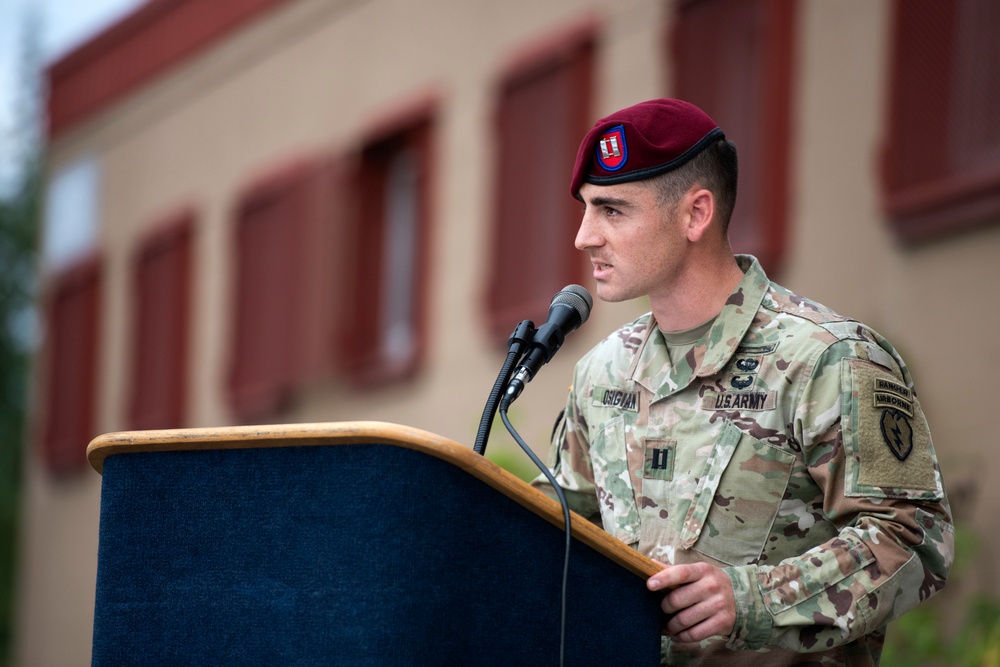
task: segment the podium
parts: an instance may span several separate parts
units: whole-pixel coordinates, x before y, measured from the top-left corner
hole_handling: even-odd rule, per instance
[[[124,432],[101,435],[88,446],[88,461],[102,476],[100,526],[92,661],[94,665],[329,665],[357,666],[430,665],[558,665],[565,533],[560,505],[465,446],[420,430],[377,422],[334,423]],[[645,579],[660,568],[574,513],[568,585],[565,655],[567,665],[659,665],[660,595],[645,589]]]

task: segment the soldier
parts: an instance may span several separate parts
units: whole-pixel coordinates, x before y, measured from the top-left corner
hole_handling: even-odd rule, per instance
[[[875,665],[879,660],[888,623],[943,587],[953,558],[953,525],[928,427],[908,370],[892,345],[872,329],[770,282],[755,257],[733,255],[726,230],[736,197],[737,149],[699,108],[678,100],[662,99],[639,103],[598,121],[579,147],[570,193],[585,204],[575,246],[589,253],[598,297],[611,302],[647,295],[652,311],[614,332],[578,362],[564,415],[553,437],[549,465],[574,510],[601,524],[607,532],[665,566],[647,582],[650,589],[664,592],[662,608],[668,616],[663,643],[663,664]]]

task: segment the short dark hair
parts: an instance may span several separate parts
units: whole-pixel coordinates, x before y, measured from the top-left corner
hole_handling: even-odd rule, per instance
[[[738,175],[738,158],[736,145],[723,137],[712,143],[689,161],[680,167],[650,179],[658,192],[661,203],[668,205],[676,204],[682,195],[697,183],[712,192],[715,196],[716,212],[723,234],[727,231],[736,200]]]

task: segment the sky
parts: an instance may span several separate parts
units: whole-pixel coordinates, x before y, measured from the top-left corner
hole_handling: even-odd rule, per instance
[[[146,0],[0,0],[0,194],[8,192],[17,176],[11,160],[17,153],[20,140],[15,131],[16,125],[17,86],[22,83],[21,62],[25,49],[24,29],[33,13],[39,28],[39,44],[43,66],[53,62],[139,5]]]

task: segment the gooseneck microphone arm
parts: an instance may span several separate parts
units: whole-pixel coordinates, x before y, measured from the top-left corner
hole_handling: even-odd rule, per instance
[[[584,288],[578,285],[569,285],[555,295],[551,303],[546,323],[536,329],[533,335],[527,351],[508,385],[501,403],[502,407],[508,407],[522,392],[526,384],[532,380],[542,366],[549,361],[561,347],[567,335],[574,331],[588,319],[593,303],[590,293]]]
[[[481,418],[474,449],[479,455],[484,453],[491,428],[499,405],[505,409],[516,399],[542,366],[550,360],[563,344],[566,335],[575,330],[588,319],[593,302],[590,292],[578,285],[569,285],[555,295],[550,305],[547,322],[536,329],[531,321],[525,319],[515,329],[508,340],[508,354],[489,397]]]
[[[509,383],[514,367],[523,355],[525,346],[530,340],[535,330],[533,323],[528,320],[523,320],[514,330],[508,340],[508,354],[486,403],[481,419],[473,451],[483,456],[486,446],[502,393]]]

